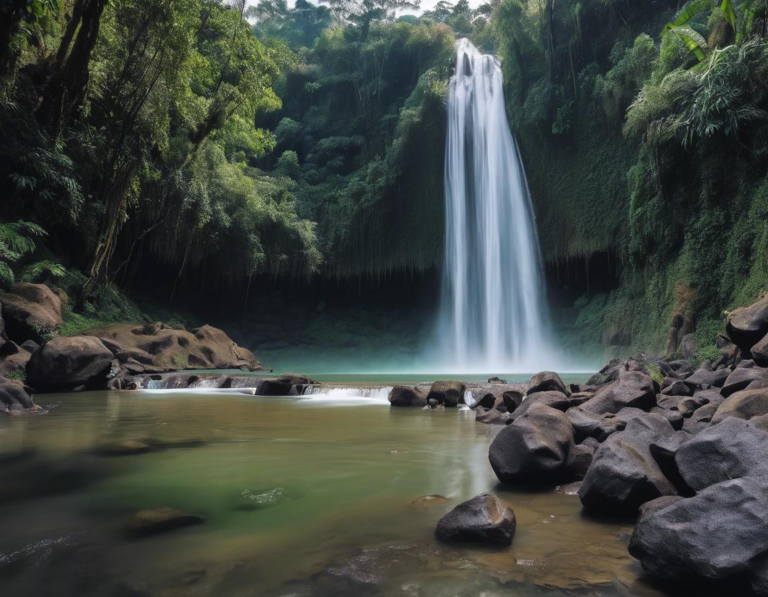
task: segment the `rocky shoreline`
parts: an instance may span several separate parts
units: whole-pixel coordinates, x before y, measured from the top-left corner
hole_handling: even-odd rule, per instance
[[[540,372],[524,384],[510,384],[496,377],[485,383],[445,381],[392,388],[388,396],[392,408],[473,409],[476,421],[497,428],[489,450],[489,462],[502,485],[509,487],[564,488],[564,493],[577,494],[585,511],[592,516],[629,516],[638,518],[628,548],[650,578],[668,584],[715,583],[727,590],[749,589],[756,595],[768,595],[768,358],[768,296],[753,305],[731,312],[718,342],[722,354],[714,362],[655,357],[641,352],[625,361],[614,359],[585,384],[565,384],[556,372]],[[263,396],[301,395],[317,382],[301,375],[266,376],[196,373],[189,369],[234,369],[266,371],[250,351],[238,346],[222,331],[207,325],[190,332],[155,323],[139,325],[119,324],[85,331],[75,337],[56,336],[66,296],[44,285],[18,284],[0,298],[0,413],[13,414],[43,411],[32,399],[33,392],[51,391],[216,388]],[[450,511],[437,525],[437,538],[451,542],[507,544],[513,541],[516,526],[514,512],[494,495],[482,494]]]
[[[437,382],[430,387],[394,387],[390,397],[392,407],[446,408],[472,402],[479,422],[504,425],[490,445],[489,461],[500,482],[507,487],[553,487],[570,483],[565,493],[577,493],[583,507],[592,516],[637,516],[637,522],[629,544],[629,553],[639,560],[647,576],[665,585],[713,585],[722,590],[768,595],[768,342],[768,297],[729,314],[725,332],[717,339],[722,355],[714,362],[702,362],[695,370],[688,361],[638,354],[625,361],[613,360],[584,385],[565,385],[555,372],[541,372],[532,378],[523,392],[497,383],[479,400],[462,382]],[[491,544],[511,542],[515,530],[514,513],[499,499],[483,494],[458,506],[439,522],[436,533],[441,540]]]

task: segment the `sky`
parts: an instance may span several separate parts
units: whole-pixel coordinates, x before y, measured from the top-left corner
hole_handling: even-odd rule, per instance
[[[421,9],[418,11],[409,11],[408,14],[420,14],[425,10],[430,10],[437,4],[439,0],[421,0]],[[473,9],[481,4],[486,0],[469,0],[469,4]],[[248,0],[248,5],[253,5],[257,4],[258,0]],[[293,0],[289,0],[289,5],[293,6],[294,3]],[[317,0],[307,0],[315,4],[317,4]],[[455,0],[448,0],[453,1]]]

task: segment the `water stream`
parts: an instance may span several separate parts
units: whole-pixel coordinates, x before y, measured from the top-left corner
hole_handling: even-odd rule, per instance
[[[547,345],[548,325],[540,257],[533,213],[524,172],[516,144],[509,127],[504,104],[502,72],[498,57],[482,54],[465,38],[457,43],[456,75],[451,79],[448,103],[448,135],[445,163],[446,236],[442,297],[438,325],[439,362],[442,368],[457,371],[533,371],[552,366],[552,352]]]

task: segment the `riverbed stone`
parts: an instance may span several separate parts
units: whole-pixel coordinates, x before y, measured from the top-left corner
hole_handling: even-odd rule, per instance
[[[651,445],[655,444],[673,452],[688,436],[683,432],[676,432],[667,420],[657,415],[648,414],[630,420],[624,430],[610,436],[600,447],[596,454],[579,491],[579,496],[585,508],[631,514],[643,503],[664,495],[676,495],[677,491],[672,482],[666,478],[651,451]]]
[[[747,352],[768,333],[768,296],[766,296],[749,306],[736,309],[727,316],[726,331],[729,337],[742,351]]]
[[[0,376],[0,414],[18,414],[26,412],[42,412],[42,408],[35,404],[27,387],[21,381],[13,380]]]
[[[507,545],[511,544],[516,528],[516,521],[514,513],[510,507],[495,496],[485,493],[460,504],[440,519],[436,528],[436,537],[442,541],[464,543],[483,543],[497,545]]]
[[[176,508],[164,507],[159,508],[147,509],[137,512],[131,519],[128,524],[127,529],[130,534],[134,536],[147,536],[166,532],[177,529],[182,527],[200,524],[205,521],[202,517],[190,514]]]
[[[724,369],[713,371],[706,368],[699,368],[692,374],[683,380],[686,385],[693,391],[715,387],[722,387],[725,381],[730,374],[730,370]]]
[[[534,375],[529,382],[527,394],[533,394],[539,392],[543,392],[556,391],[567,395],[570,393],[563,381],[557,373],[550,371],[543,371]]]
[[[390,392],[388,399],[392,407],[423,407],[427,406],[427,392],[426,388],[407,386],[395,386]]]
[[[742,575],[750,572],[750,562],[768,550],[768,488],[763,480],[751,476],[711,485],[692,497],[675,501],[647,510],[638,521],[629,544],[630,554],[639,559],[645,571],[654,578],[678,582],[724,579]]]
[[[729,418],[716,425],[711,426],[682,444],[675,454],[677,469],[687,485],[694,490],[698,491],[721,482],[754,474],[768,477],[768,461],[765,456],[768,445],[768,432],[753,425],[748,420]]]
[[[513,413],[511,418],[516,419],[523,415],[535,404],[542,404],[563,412],[567,411],[570,407],[578,405],[573,404],[569,396],[559,391],[540,391],[535,393],[526,395],[524,401]]]
[[[566,470],[569,477],[575,479],[581,480],[585,477],[592,463],[595,454],[600,444],[595,438],[587,438],[585,441],[570,448],[566,465]]]
[[[448,407],[454,407],[463,402],[464,393],[466,390],[466,386],[463,382],[457,381],[435,381],[431,387],[427,399],[433,398],[437,400],[438,404],[442,404]]]
[[[114,357],[111,351],[97,338],[85,336],[73,336],[71,337],[57,337],[48,342],[32,355],[27,366],[27,380],[30,385],[40,391],[63,390],[84,386],[96,388],[103,387],[112,368]]]
[[[635,407],[646,411],[656,405],[656,393],[653,380],[646,374],[636,371],[622,371],[619,375],[617,380],[609,385],[605,386],[596,392],[593,397],[580,406],[585,411],[598,414],[615,413],[627,407]]]
[[[763,388],[768,387],[768,369],[751,367],[749,368],[737,368],[727,377],[721,390],[722,395],[727,397],[739,391],[746,389]]]
[[[499,480],[503,483],[513,483],[518,481],[555,482],[566,475],[565,468],[570,448],[574,445],[572,425],[564,413],[543,404],[534,404],[524,414],[498,433],[491,444],[489,452],[490,463]]]
[[[741,419],[747,419],[768,414],[768,388],[742,390],[733,394],[723,401],[718,407],[711,420],[711,424],[715,425],[730,417]]]
[[[21,282],[13,286],[6,293],[0,294],[0,302],[3,306],[3,318],[5,322],[5,332],[11,340],[20,343],[30,339],[42,344],[51,334],[56,333],[62,324],[62,301],[59,295],[46,285]]]
[[[600,442],[604,441],[610,435],[625,428],[626,426],[626,421],[616,418],[615,414],[602,415],[586,411],[577,407],[566,410],[566,415],[574,428],[575,440],[581,442],[588,437],[596,438]]]

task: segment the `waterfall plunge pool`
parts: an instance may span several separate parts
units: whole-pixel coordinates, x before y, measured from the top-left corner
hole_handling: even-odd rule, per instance
[[[595,521],[583,516],[578,497],[550,491],[508,491],[499,487],[487,460],[488,445],[497,429],[474,422],[473,411],[392,409],[375,399],[360,402],[350,395],[288,398],[262,398],[208,390],[199,392],[97,392],[42,396],[40,402],[61,402],[48,414],[0,420],[0,520],[0,585],[4,596],[58,595],[157,596],[314,596],[368,595],[428,597],[463,595],[657,595],[642,582],[640,567],[625,551],[632,521]],[[459,502],[490,489],[513,506],[519,525],[512,547],[499,550],[447,547],[434,540],[436,520]],[[206,517],[203,524],[139,540],[125,536],[125,523],[138,509],[169,506]],[[114,442],[146,438],[167,443],[167,449],[123,457],[98,456],[93,449]],[[432,493],[449,498],[419,509],[410,503]]]

